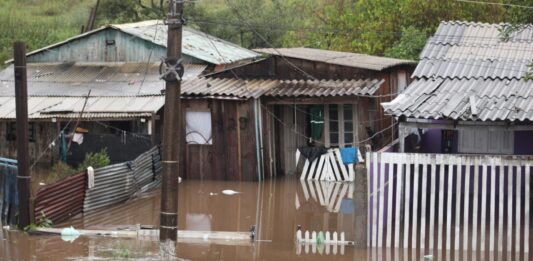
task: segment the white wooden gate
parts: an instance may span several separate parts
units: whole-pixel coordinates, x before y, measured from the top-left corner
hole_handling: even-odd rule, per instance
[[[403,248],[419,248],[425,250],[461,251],[465,255],[478,251],[494,251],[499,256],[523,255],[526,261],[529,255],[530,197],[530,183],[532,158],[524,157],[433,154],[377,153],[367,153],[369,204],[368,216],[369,224],[367,239],[370,247]]]

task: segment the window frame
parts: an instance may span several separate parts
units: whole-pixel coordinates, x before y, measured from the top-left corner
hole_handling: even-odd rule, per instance
[[[341,148],[349,146],[355,146],[358,141],[359,134],[358,125],[358,120],[357,103],[343,103],[339,104],[325,104],[324,117],[324,143],[326,147],[337,147]],[[338,143],[332,143],[331,141],[330,122],[331,124],[330,115],[330,106],[336,106],[337,110],[338,117],[337,121],[338,131]],[[346,122],[344,112],[344,108],[345,104],[351,106],[352,118],[351,116],[352,128],[352,142],[346,144],[345,137],[346,131],[344,127]]]

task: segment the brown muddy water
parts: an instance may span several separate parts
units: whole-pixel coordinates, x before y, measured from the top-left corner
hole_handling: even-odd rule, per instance
[[[363,176],[359,176],[354,183],[345,183],[301,181],[294,178],[285,178],[257,183],[209,181],[185,181],[179,185],[179,230],[226,231],[248,231],[251,225],[257,225],[257,242],[234,245],[220,245],[207,242],[199,243],[177,243],[175,256],[188,260],[395,260],[430,260],[423,255],[435,255],[434,260],[452,260],[464,254],[426,253],[422,251],[381,249],[383,250],[366,249],[367,227],[367,186]],[[64,241],[58,236],[29,236],[22,232],[2,230],[0,234],[0,260],[163,260],[170,259],[161,252],[158,241],[154,240],[96,237],[80,237],[71,242]],[[118,229],[138,224],[147,225],[159,225],[160,193],[156,191],[125,203],[76,217],[55,227],[72,226],[76,228],[95,229]],[[347,240],[355,242],[355,246],[320,246],[320,247],[295,244],[295,232],[298,225],[302,226],[303,230],[344,232]],[[223,190],[233,190],[240,193],[233,195],[224,195]],[[475,256],[468,254],[469,258],[464,260],[478,260]],[[511,260],[521,260],[524,256],[517,257]]]

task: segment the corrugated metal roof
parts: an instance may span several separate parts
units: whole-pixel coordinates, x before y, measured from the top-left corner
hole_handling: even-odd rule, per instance
[[[513,25],[505,23],[495,24],[461,21],[446,21],[441,22],[432,40],[433,42],[452,45],[462,43],[476,44],[485,45],[499,43],[503,35],[501,32],[506,28],[508,28]],[[521,30],[516,31],[509,35],[508,42],[533,42],[533,25],[527,25],[520,28]]]
[[[151,114],[156,112],[164,106],[164,96],[159,96],[135,97],[89,97],[87,104],[82,117],[86,119],[95,118],[121,118],[144,117],[151,116]],[[30,119],[69,118],[78,118],[85,102],[85,98],[81,97],[28,97],[28,113]],[[0,119],[16,119],[15,104],[15,97],[0,97]]]
[[[215,37],[188,27],[183,27],[182,52],[190,56],[215,64],[227,64],[242,60],[251,59],[259,56],[259,54],[253,51]],[[151,20],[136,23],[122,24],[115,24],[111,26],[129,34],[134,35],[162,46],[166,47],[167,43],[167,27],[161,20]]]
[[[380,87],[385,80],[369,79],[363,80],[320,80],[322,81],[314,80],[294,80],[290,81],[286,80],[280,81],[280,84],[266,93],[267,96],[294,97],[299,96],[317,97],[334,96],[359,95],[364,96],[373,95]]]
[[[241,80],[233,78],[199,78],[194,80],[188,81],[182,84],[182,95],[189,96],[228,96],[240,98],[257,98],[261,96],[269,90],[275,87],[279,84],[279,80],[267,80],[255,79],[247,80],[243,79]]]
[[[450,60],[448,59],[469,60],[473,59],[486,60],[527,60],[533,58],[533,47],[531,43],[519,42],[512,42],[506,43],[502,42],[493,44],[463,44],[457,45],[439,44],[435,44],[431,38],[427,43],[420,56],[421,59],[443,59]]]
[[[298,96],[309,97],[342,96],[358,96],[373,95],[379,88],[382,84],[383,80],[372,79],[360,80],[292,80],[294,81],[282,80],[264,79],[242,80],[231,78],[202,78],[186,82],[182,87],[182,94],[189,96],[230,96],[242,98],[257,98],[263,95],[274,97],[300,97]]]
[[[92,96],[127,96],[150,95],[160,95],[165,86],[165,82],[159,78],[159,64],[133,63],[62,63],[46,64],[38,63],[36,64],[28,64],[27,68],[28,72],[28,95],[33,96],[86,96],[90,89]],[[0,96],[14,96],[14,74],[12,65],[0,72]],[[205,70],[206,65],[197,65],[187,64],[185,67],[184,81],[196,78]]]
[[[263,49],[254,49],[258,52],[273,55],[301,59],[332,64],[379,71],[392,67],[402,65],[416,65],[416,62],[411,60],[405,60],[383,57],[354,53],[324,50],[309,48],[279,48],[275,49],[271,48],[267,48]]]
[[[448,79],[426,80],[421,79],[414,82],[404,92],[391,102],[382,104],[386,111],[395,115],[403,115],[414,118],[466,120],[499,121],[507,120],[512,121],[518,121],[533,120],[533,82],[521,80],[505,80],[463,79]],[[472,115],[472,108],[470,102],[470,96],[474,98],[477,115]]]
[[[471,60],[451,60],[429,59],[422,59],[412,75],[414,78],[431,78],[438,77],[442,78],[473,79],[491,79],[495,80],[500,79],[519,79],[523,78],[525,74],[530,72],[530,67],[528,66],[533,60],[481,60],[477,59]]]
[[[252,59],[261,55],[253,51],[204,33],[185,26],[183,28],[182,53],[188,55],[215,65],[224,64],[228,64],[243,60]],[[149,20],[135,23],[117,24],[107,25],[92,31],[75,36],[64,41],[27,53],[30,56],[67,43],[110,28],[118,30],[131,35],[154,43],[163,47],[167,47],[167,26],[160,20]],[[6,62],[13,62],[11,60]]]
[[[442,22],[434,36],[429,39],[421,55],[421,60],[413,74],[414,82],[400,95],[391,102],[382,104],[386,112],[398,116],[417,118],[465,120],[498,121],[508,120],[513,121],[533,120],[533,82],[524,79],[527,74],[531,72],[529,65],[533,59],[533,28],[530,24],[510,36],[509,41],[503,41],[500,31],[507,24],[492,24],[461,22]],[[476,115],[472,115],[472,106],[471,99],[475,105]]]

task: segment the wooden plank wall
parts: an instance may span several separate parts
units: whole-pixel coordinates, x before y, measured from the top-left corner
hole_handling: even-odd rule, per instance
[[[501,156],[478,156],[434,154],[367,153],[367,164],[369,184],[369,206],[368,217],[370,221],[368,237],[369,247],[403,248],[410,249],[419,257],[431,252],[444,254],[448,251],[447,260],[463,258],[467,260],[473,256],[476,261],[480,257],[505,257],[510,260],[528,260],[531,245],[530,218],[531,158],[524,158]],[[442,260],[442,255],[437,258]]]
[[[186,148],[185,165],[185,177],[191,179],[206,179],[221,180],[244,181],[257,181],[257,167],[255,125],[255,121],[253,105],[253,100],[244,101],[222,100],[209,100],[208,105],[212,118],[212,145],[199,145],[187,144]],[[202,102],[197,100],[190,100],[184,102],[184,108],[191,107],[196,107],[195,103]]]

